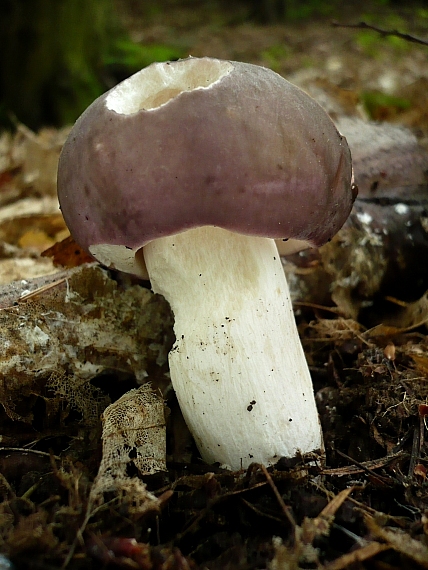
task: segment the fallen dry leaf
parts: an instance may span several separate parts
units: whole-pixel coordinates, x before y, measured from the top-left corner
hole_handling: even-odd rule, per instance
[[[76,267],[85,263],[89,263],[93,261],[93,258],[78,245],[70,235],[61,241],[54,244],[46,250],[42,252],[42,256],[52,258],[53,264],[56,266],[60,266],[68,268]]]

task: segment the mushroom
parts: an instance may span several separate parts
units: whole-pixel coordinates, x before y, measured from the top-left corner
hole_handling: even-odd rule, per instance
[[[351,184],[351,160],[348,145],[325,112],[312,98],[271,70],[254,65],[210,58],[190,58],[173,62],[155,63],[135,74],[96,100],[75,123],[61,154],[58,176],[58,192],[64,218],[76,241],[104,265],[144,277],[147,269],[153,291],[164,295],[174,311],[176,341],[169,355],[171,380],[183,414],[203,459],[238,469],[255,462],[272,465],[281,457],[323,450],[323,440],[309,371],[298,335],[289,294],[275,240],[292,238],[318,247],[331,238],[346,220],[355,197]]]

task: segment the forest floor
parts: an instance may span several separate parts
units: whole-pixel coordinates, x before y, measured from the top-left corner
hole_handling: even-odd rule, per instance
[[[283,260],[294,298],[296,318],[312,375],[326,446],[326,464],[303,457],[281,461],[273,468],[255,464],[239,472],[203,464],[185,426],[168,379],[167,354],[173,343],[172,316],[163,299],[151,294],[149,285],[99,268],[70,240],[56,200],[56,169],[59,153],[69,129],[44,129],[36,134],[20,125],[16,134],[0,133],[0,403],[0,497],[0,569],[182,569],[362,569],[385,570],[428,568],[428,449],[427,445],[428,391],[428,271],[426,262],[428,249],[428,46],[365,28],[336,27],[331,23],[355,24],[363,20],[370,25],[428,38],[428,10],[421,5],[373,10],[371,3],[283,24],[257,24],[243,7],[219,7],[214,3],[165,3],[162,10],[143,8],[137,2],[119,1],[120,16],[133,38],[161,54],[174,49],[180,56],[209,56],[250,62],[270,67],[310,93],[344,129],[353,153],[360,196],[347,226],[324,248]],[[153,462],[147,461],[147,447],[128,442],[136,435],[115,421],[143,402],[156,415],[160,408],[139,388],[147,379],[165,397],[170,413],[139,426],[143,439],[149,437]],[[151,425],[161,434],[166,421],[167,454],[151,435]]]

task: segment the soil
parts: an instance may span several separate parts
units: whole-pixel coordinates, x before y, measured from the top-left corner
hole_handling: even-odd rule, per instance
[[[166,470],[142,477],[130,452],[123,476],[140,483],[122,495],[112,486],[97,503],[91,494],[102,456],[101,421],[86,422],[83,411],[72,407],[66,397],[57,399],[40,380],[28,384],[14,403],[2,401],[0,467],[0,569],[78,569],[119,568],[148,570],[227,569],[313,569],[340,570],[345,568],[383,570],[428,568],[428,493],[427,468],[428,369],[427,304],[422,304],[417,318],[406,326],[394,319],[370,322],[330,298],[323,306],[307,299],[295,305],[299,330],[310,367],[325,441],[326,463],[308,456],[280,460],[273,468],[255,464],[240,472],[203,464],[188,433],[168,382],[166,360],[157,354],[149,368],[149,381],[161,390],[168,404]],[[346,25],[364,21],[387,30],[401,29],[417,37],[427,37],[428,13],[423,3],[379,6],[364,2],[357,7],[335,8],[323,15],[318,7],[308,18],[280,23],[260,23],[257,18],[267,16],[240,4],[208,2],[163,2],[161,7],[129,0],[117,2],[119,15],[135,41],[154,46],[168,46],[196,57],[206,55],[266,65],[306,89],[335,117],[350,116],[365,120],[385,121],[411,128],[425,151],[428,135],[428,46],[363,28],[332,27],[332,20]],[[39,253],[63,237],[65,228],[52,203],[52,179],[29,177],[34,160],[43,172],[49,155],[54,165],[65,134],[55,131],[29,135],[23,127],[20,139],[2,138],[10,156],[0,172],[2,199],[0,213],[1,262],[14,263],[15,279],[27,279],[24,292],[16,283],[0,296],[7,328],[7,313],[18,309],[40,327],[42,313],[66,294],[67,273],[47,288],[61,287],[52,298],[45,297],[47,284],[30,280],[55,271]],[[93,348],[100,360],[108,352],[110,373],[90,379],[91,389],[114,401],[128,391],[139,387],[136,370],[128,369],[123,353],[120,367],[112,363],[114,353]],[[110,295],[125,291],[148,296],[149,283],[130,281],[115,272],[108,274],[108,284],[91,293],[91,310],[81,307],[88,320],[105,314]],[[156,300],[148,302],[157,315],[156,327],[166,350],[173,342],[169,309]],[[72,243],[71,250],[62,248],[61,264],[70,267],[87,261]],[[17,300],[35,293],[38,303],[24,307]],[[44,201],[40,211],[31,210],[29,200]],[[14,368],[0,392],[7,395]],[[301,273],[320,262],[310,257]],[[426,202],[428,180],[419,185]],[[23,225],[23,203],[30,208]],[[41,363],[32,376],[40,378]],[[22,260],[31,260],[23,271]],[[89,347],[84,358],[91,359]]]

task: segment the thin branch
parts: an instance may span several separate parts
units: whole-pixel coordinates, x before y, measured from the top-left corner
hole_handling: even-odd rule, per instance
[[[380,28],[376,26],[371,25],[363,21],[356,24],[345,24],[335,21],[330,24],[334,27],[338,27],[356,29],[366,29],[374,31],[378,33],[383,37],[392,36],[405,40],[409,42],[414,43],[421,45],[428,46],[428,40],[425,40],[406,33],[399,32],[398,30],[388,30]]]
[[[291,525],[294,537],[294,541],[296,542],[296,523],[292,515],[289,507],[285,504],[283,499],[276,486],[271,476],[264,465],[260,463],[260,466],[267,481],[269,485],[273,491],[278,502],[286,518]]]

